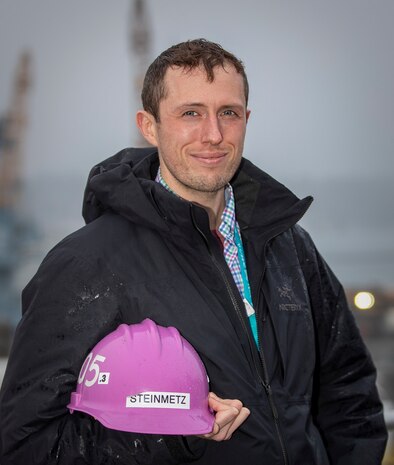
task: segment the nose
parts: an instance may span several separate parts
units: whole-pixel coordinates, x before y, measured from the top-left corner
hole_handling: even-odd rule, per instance
[[[202,132],[202,141],[205,143],[209,143],[213,145],[217,145],[221,143],[223,139],[222,129],[221,127],[219,118],[215,115],[216,116],[208,116],[203,123]]]

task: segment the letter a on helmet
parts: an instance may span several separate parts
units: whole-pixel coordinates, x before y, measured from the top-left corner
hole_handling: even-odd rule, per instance
[[[179,333],[175,328],[156,325],[152,320],[146,319],[142,323],[130,325],[123,324],[99,342],[88,355],[81,368],[76,391],[71,394],[71,400],[68,406],[71,413],[75,410],[91,415],[108,428],[123,431],[156,434],[173,434],[190,435],[210,433],[213,427],[214,417],[208,406],[208,378],[203,364],[194,348]]]

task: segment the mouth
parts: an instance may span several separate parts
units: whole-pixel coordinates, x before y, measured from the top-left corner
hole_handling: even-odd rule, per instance
[[[207,165],[213,165],[218,164],[223,161],[226,157],[228,153],[226,152],[200,152],[198,153],[192,153],[191,156],[193,158],[199,162],[204,164]]]

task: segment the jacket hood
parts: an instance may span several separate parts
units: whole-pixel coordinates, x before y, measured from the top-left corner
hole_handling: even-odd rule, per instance
[[[89,174],[84,196],[83,209],[82,213],[86,223],[93,221],[107,211],[114,211],[133,222],[164,231],[169,229],[169,223],[173,221],[180,225],[190,222],[190,203],[170,193],[155,181],[159,163],[157,148],[127,148],[93,167]],[[269,235],[274,235],[296,223],[303,216],[313,199],[309,196],[301,200],[282,184],[277,181],[246,159],[242,159],[240,167],[231,182],[236,200],[237,219],[243,232],[247,233],[248,229],[261,228]]]

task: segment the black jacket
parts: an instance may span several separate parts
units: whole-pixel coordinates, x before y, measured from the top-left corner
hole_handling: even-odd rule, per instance
[[[348,309],[342,287],[318,253],[308,235],[296,224],[310,204],[311,198],[300,200],[283,186],[244,159],[233,181],[237,216],[245,248],[253,300],[256,311],[261,352],[256,349],[239,295],[216,238],[210,232],[207,213],[201,207],[178,198],[153,181],[158,167],[157,155],[153,149],[137,150],[128,148],[93,169],[85,195],[84,216],[88,224],[62,241],[46,257],[36,275],[23,292],[23,317],[17,329],[0,397],[1,438],[0,461],[2,465],[43,464],[180,464],[195,460],[197,464],[304,465],[378,465],[381,461],[386,439],[382,410],[375,385],[375,369]],[[229,441],[218,443],[197,438],[132,434],[107,429],[88,415],[77,413],[70,415],[66,407],[84,359],[93,346],[121,323],[136,323],[147,317],[161,325],[177,327],[198,351],[206,366],[213,391],[220,397],[241,399],[252,413]]]

